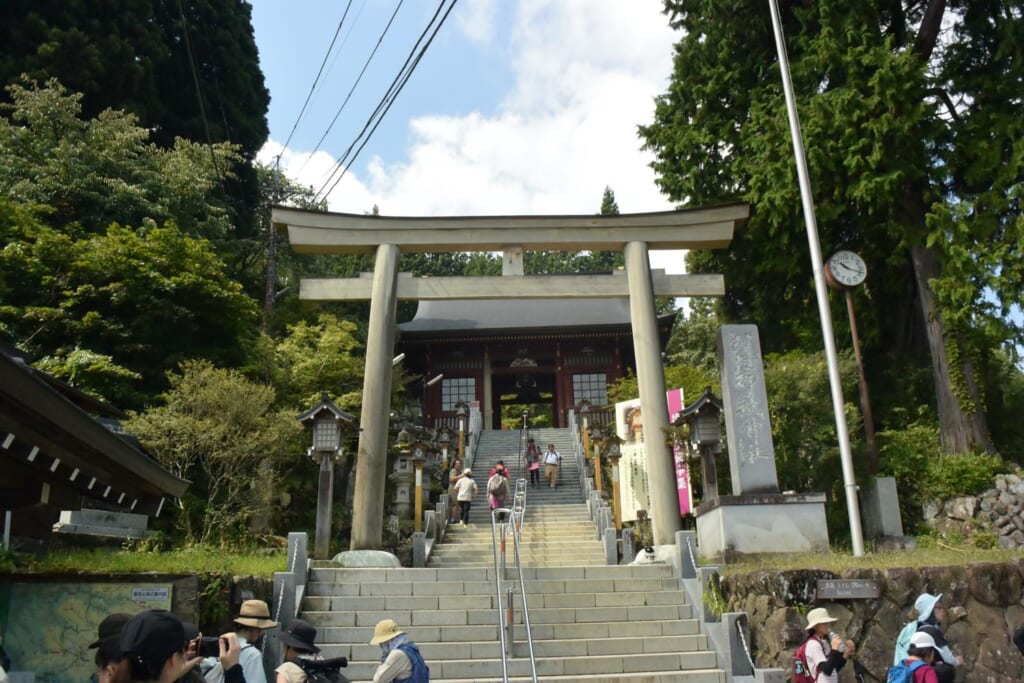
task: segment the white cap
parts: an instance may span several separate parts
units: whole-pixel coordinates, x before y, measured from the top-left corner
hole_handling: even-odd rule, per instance
[[[937,649],[935,641],[931,635],[925,632],[918,631],[911,636],[910,645],[917,648],[930,648]]]

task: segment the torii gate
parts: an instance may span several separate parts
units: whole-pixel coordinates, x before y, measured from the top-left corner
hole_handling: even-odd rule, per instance
[[[382,540],[390,392],[398,300],[538,298],[594,298],[627,297],[629,301],[641,406],[648,434],[660,435],[669,427],[654,296],[688,297],[725,295],[722,275],[671,275],[649,269],[649,249],[712,249],[728,247],[734,232],[749,216],[748,204],[729,205],[655,213],[609,215],[393,217],[306,211],[287,207],[273,207],[271,221],[279,230],[286,230],[293,251],[312,254],[376,253],[374,271],[358,278],[301,280],[299,298],[312,301],[371,301],[353,509],[351,549],[380,548]],[[429,252],[501,251],[504,255],[502,277],[411,277],[397,272],[401,252]],[[523,251],[623,250],[627,278],[612,275],[568,276],[525,276],[523,268]],[[646,449],[647,467],[650,484],[653,541],[657,544],[672,544],[680,525],[673,459],[667,447]]]

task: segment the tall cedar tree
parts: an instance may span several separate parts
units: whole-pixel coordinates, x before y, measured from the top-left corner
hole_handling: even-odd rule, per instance
[[[847,247],[863,254],[871,270],[867,284],[854,293],[872,385],[891,385],[896,370],[924,363],[929,354],[943,445],[951,453],[991,447],[982,382],[992,349],[1021,342],[1021,329],[1008,314],[1024,292],[1024,224],[1020,209],[1024,147],[1020,111],[1024,62],[1024,3],[993,0],[890,0],[791,2],[780,2],[824,253]],[[727,251],[693,253],[691,272],[723,272],[730,287],[722,308],[727,319],[758,322],[767,352],[821,346],[799,194],[768,4],[759,0],[665,0],[670,25],[681,31],[669,90],[657,99],[653,123],[640,127],[661,187],[673,200],[694,205],[741,199],[752,204],[752,218]],[[845,312],[836,307],[837,335],[844,336]]]
[[[232,212],[236,238],[256,237],[255,213],[259,196],[256,174],[250,163],[268,136],[266,117],[269,102],[253,34],[250,3],[237,0],[105,0],[99,3],[82,0],[6,0],[0,4],[0,85],[17,83],[23,74],[39,83],[55,77],[72,92],[81,92],[84,118],[93,118],[107,108],[135,113],[141,126],[151,131],[151,140],[164,148],[173,147],[176,136],[198,142],[230,142],[240,146],[241,160],[224,166],[220,180]],[[234,250],[240,263],[255,246]]]

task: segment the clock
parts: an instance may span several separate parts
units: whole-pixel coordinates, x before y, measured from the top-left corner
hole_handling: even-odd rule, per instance
[[[856,287],[865,281],[867,273],[866,263],[858,254],[847,250],[839,250],[828,258],[825,264],[825,272],[830,284],[839,289]]]

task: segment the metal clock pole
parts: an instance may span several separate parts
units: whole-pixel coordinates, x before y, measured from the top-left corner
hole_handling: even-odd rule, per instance
[[[873,421],[873,416],[864,366],[861,353],[852,294],[852,290],[864,282],[867,274],[867,266],[858,255],[848,251],[839,251],[829,258],[824,267],[827,284],[832,288],[843,291],[845,295],[853,347],[858,373],[859,398],[864,422],[865,435],[869,451],[869,468],[873,475],[877,470],[879,457]]]
[[[806,158],[794,95],[777,0],[769,0],[770,8],[792,139],[804,214],[827,362],[848,513],[853,555],[864,556],[864,548],[857,487],[855,479],[836,351],[827,291],[822,266],[822,260]]]

